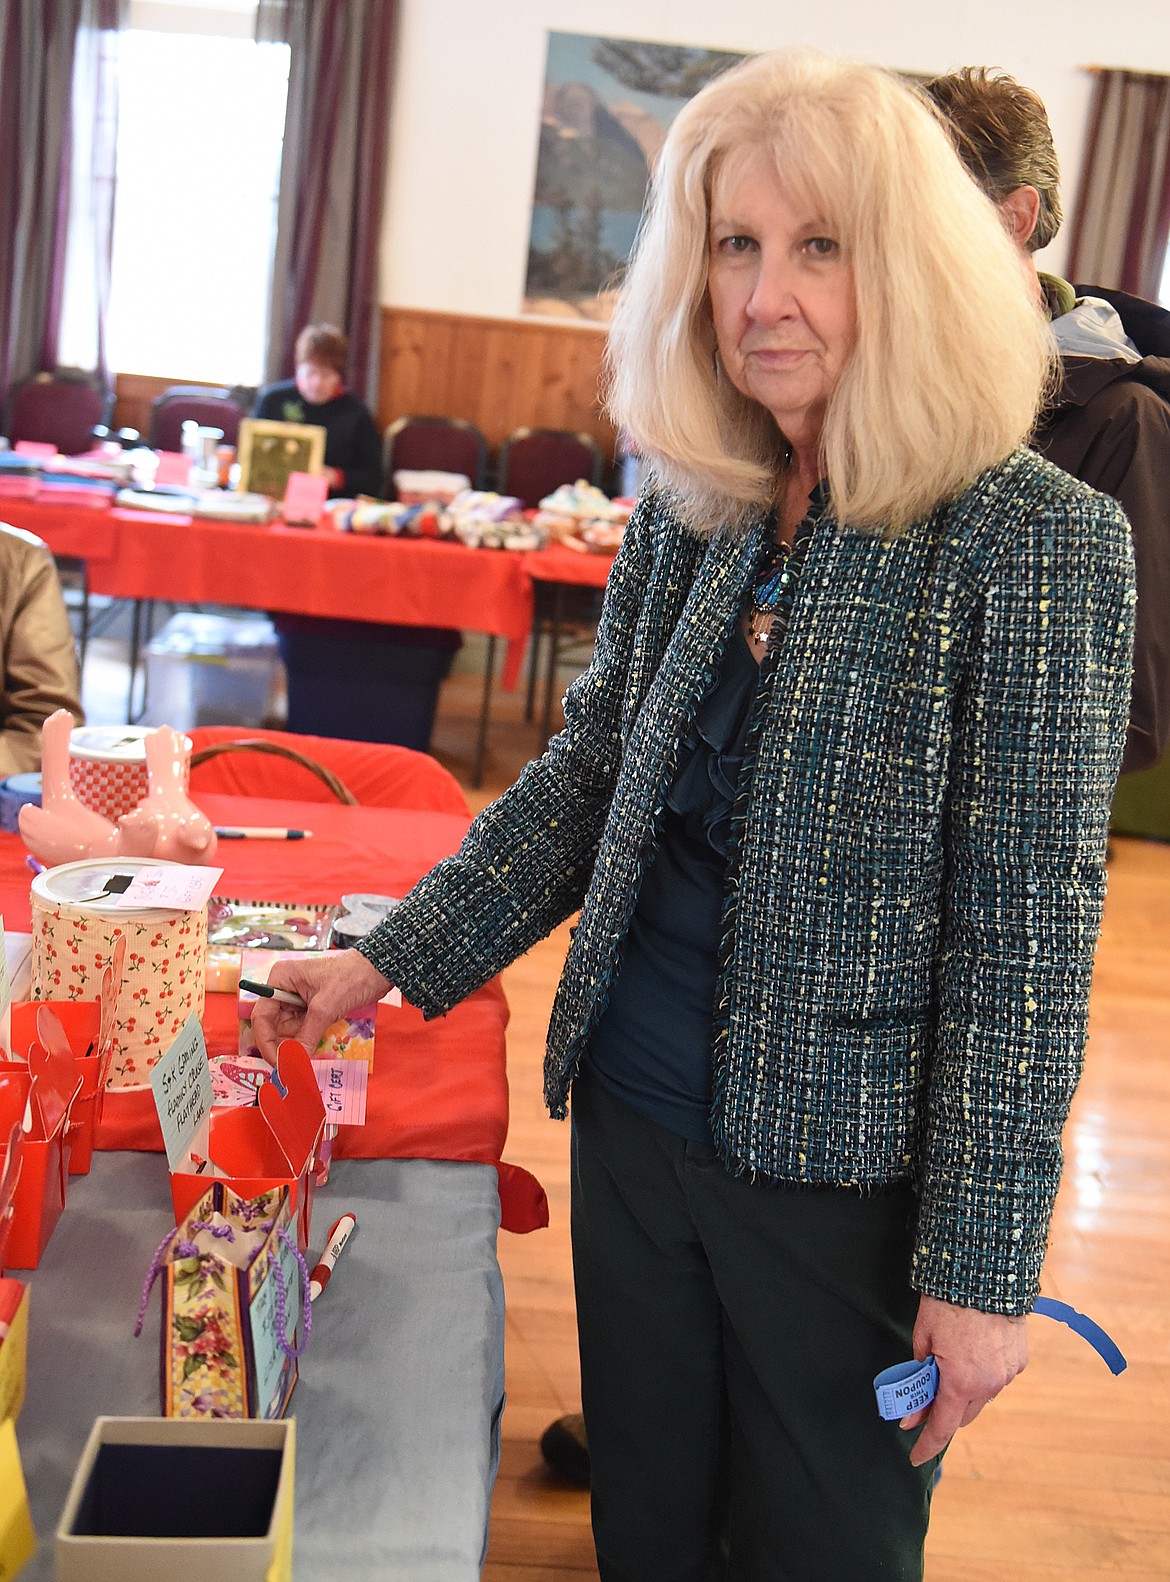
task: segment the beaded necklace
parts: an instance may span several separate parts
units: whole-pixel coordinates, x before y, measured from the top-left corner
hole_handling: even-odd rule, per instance
[[[782,542],[773,541],[766,555],[751,590],[748,617],[749,637],[754,649],[763,651],[771,639],[781,636],[787,624],[798,574],[810,541],[818,512],[810,510],[798,525],[791,548]]]

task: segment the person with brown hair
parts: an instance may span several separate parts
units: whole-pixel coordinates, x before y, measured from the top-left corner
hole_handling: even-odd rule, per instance
[[[555,1118],[571,1113],[573,1259],[594,1533],[602,1582],[919,1582],[937,1457],[1022,1368],[1061,1163],[1060,1136],[1083,1060],[1091,968],[1103,897],[1106,818],[1124,737],[1132,648],[1131,538],[1119,507],[1025,448],[1051,369],[1049,333],[991,205],[970,180],[931,110],[890,72],[795,49],[751,59],[712,81],[676,117],[656,167],[650,204],[610,331],[609,411],[653,468],[611,569],[592,665],[567,691],[564,729],[357,949],[275,966],[270,980],[301,1000],[258,1005],[252,1025],[269,1060],[285,1035],[313,1046],[328,1022],[395,985],[427,1017],[441,1015],[579,909],[548,1033],[544,1096]],[[874,1376],[911,1359],[938,1372],[938,1393],[896,1421],[879,1416]]]
[[[1170,744],[1170,312],[1137,298],[1091,286],[1078,287],[1036,268],[1033,255],[1055,238],[1062,220],[1058,160],[1044,104],[1038,95],[1005,73],[980,67],[959,70],[924,84],[925,94],[943,114],[964,164],[997,207],[1048,316],[1060,361],[1060,378],[1031,440],[1037,451],[1078,478],[1116,499],[1126,511],[1133,535],[1138,593],[1133,689],[1123,771],[1142,770],[1160,762]]]
[[[294,379],[268,386],[259,393],[252,415],[257,418],[324,427],[326,435],[325,460],[332,495],[354,496],[364,494],[380,497],[383,492],[381,436],[366,404],[344,387],[348,361],[348,340],[337,327],[325,323],[306,326],[296,340]]]

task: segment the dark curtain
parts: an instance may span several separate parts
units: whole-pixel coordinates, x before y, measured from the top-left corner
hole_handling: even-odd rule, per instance
[[[1074,216],[1068,276],[1156,300],[1161,284],[1170,234],[1170,76],[1098,68],[1096,78],[1084,168]]]
[[[103,49],[103,37],[117,33],[125,0],[0,0],[0,249],[0,408],[6,406],[12,385],[35,372],[56,367],[69,223],[72,158],[75,132],[112,150],[117,86],[110,51]],[[112,162],[105,172],[104,277],[108,277],[113,191]],[[75,99],[75,65],[83,53],[88,66]],[[100,365],[105,346],[100,324],[95,337]],[[92,132],[77,120],[94,116]]]
[[[269,381],[291,375],[296,334],[309,322],[331,322],[345,329],[350,341],[350,387],[376,404],[378,333],[377,268],[386,170],[390,93],[397,0],[259,0],[256,37],[263,42],[284,41],[290,46],[290,80],[283,149],[266,370]]]

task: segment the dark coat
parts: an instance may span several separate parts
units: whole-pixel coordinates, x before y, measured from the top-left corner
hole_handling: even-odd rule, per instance
[[[1153,304],[1090,286],[1077,286],[1077,294],[1101,297],[1112,302],[1144,360],[1138,363],[1079,355],[1062,359],[1062,383],[1033,443],[1047,459],[1120,502],[1130,522],[1134,546],[1138,594],[1133,692],[1122,772],[1141,770],[1159,762],[1170,745],[1170,354],[1170,314]]]
[[[324,463],[343,473],[342,485],[332,493],[344,495],[367,494],[380,497],[383,493],[382,442],[373,418],[365,404],[350,392],[345,390],[327,402],[312,405],[301,397],[293,380],[270,386],[260,392],[252,415],[257,418],[323,427],[326,435]]]

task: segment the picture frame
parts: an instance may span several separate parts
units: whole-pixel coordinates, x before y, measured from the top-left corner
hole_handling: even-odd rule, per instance
[[[318,425],[304,425],[265,419],[243,419],[240,425],[238,440],[239,491],[262,494],[281,502],[284,498],[290,474],[294,472],[323,474],[326,430]]]

